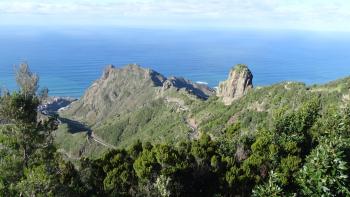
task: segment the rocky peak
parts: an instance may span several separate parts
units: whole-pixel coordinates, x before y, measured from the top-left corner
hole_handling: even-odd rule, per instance
[[[115,70],[115,66],[113,65],[108,65],[104,70],[102,77],[103,80],[104,78],[104,80],[108,78],[110,74],[113,70],[114,68]]]
[[[253,81],[253,76],[251,72],[247,66],[245,65],[239,64],[232,68],[230,72],[227,80],[220,83],[217,92],[217,96],[222,98],[222,99],[226,106],[232,104],[233,101],[238,99],[245,95],[248,90],[253,88],[252,79]]]
[[[70,117],[74,117],[75,120],[82,121],[92,125],[106,118],[119,114],[125,113],[137,109],[154,100],[167,95],[175,89],[176,93],[179,89],[205,100],[209,95],[213,94],[213,90],[206,86],[194,83],[188,80],[181,78],[172,77],[168,79],[154,70],[143,68],[135,64],[131,64],[124,67],[115,67],[111,65],[106,67],[100,79],[96,80],[87,90],[83,96],[79,100],[75,102],[66,110],[59,112],[63,115],[66,115]]]

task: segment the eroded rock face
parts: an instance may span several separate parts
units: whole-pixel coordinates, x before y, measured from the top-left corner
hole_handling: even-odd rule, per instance
[[[169,77],[165,82],[164,80],[162,91],[163,92],[171,88],[175,88],[179,90],[182,89],[188,92],[189,93],[196,95],[197,97],[202,99],[206,99],[210,96],[215,94],[215,93],[214,89],[210,88],[206,85],[205,84],[201,84],[195,83],[191,81],[181,77]]]
[[[89,124],[93,124],[116,114],[125,113],[134,110],[153,99],[155,92],[156,92],[155,87],[162,85],[166,78],[160,74],[152,70],[143,68],[135,64],[131,64],[121,68],[116,68],[110,64],[104,71],[100,79],[95,81],[86,91],[84,95],[77,101],[71,104],[69,109],[60,113],[74,116],[75,120],[86,122]]]
[[[247,91],[253,88],[252,79],[253,81],[253,76],[251,72],[246,65],[238,64],[240,65],[235,66],[230,72],[227,80],[220,83],[218,87],[217,94],[218,97],[221,97],[225,105],[230,105],[234,101],[240,98],[245,95]]]
[[[206,99],[214,92],[207,86],[195,84],[188,80],[177,78],[167,78],[155,71],[143,68],[135,64],[131,64],[121,68],[117,68],[111,65],[107,66],[100,79],[96,81],[90,86],[82,97],[77,101],[72,103],[67,110],[61,111],[61,115],[72,117],[76,120],[84,122],[90,125],[93,125],[117,114],[127,113],[137,109],[159,98],[167,97],[168,91],[174,90],[183,90],[189,94],[193,94],[200,99]]]

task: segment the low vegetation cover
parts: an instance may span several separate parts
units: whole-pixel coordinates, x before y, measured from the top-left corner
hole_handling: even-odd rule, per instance
[[[67,152],[54,140],[58,122],[56,116],[41,116],[37,111],[38,106],[46,95],[38,93],[38,77],[32,74],[25,64],[17,71],[23,74],[16,76],[32,81],[31,85],[19,82],[20,89],[16,92],[2,92],[0,103],[0,119],[5,120],[0,129],[0,196],[350,196],[350,168],[350,108],[345,95],[349,93],[348,79],[321,86],[309,87],[299,83],[284,83],[262,88],[255,89],[230,106],[225,106],[214,97],[202,102],[192,102],[191,111],[180,114],[194,118],[200,122],[198,126],[200,133],[199,138],[152,141],[148,139],[127,141],[132,145],[120,147],[111,147],[101,155],[92,157],[83,156],[76,159],[73,164],[67,157]],[[158,113],[162,116],[169,114],[163,103],[154,103],[149,110],[141,111],[148,108],[140,108],[136,114],[127,116],[128,120],[117,119],[124,124],[133,123],[123,128],[140,131],[142,135],[147,136],[141,131],[148,121],[166,121],[159,118]],[[119,123],[105,123],[106,129],[98,133],[105,135],[105,130],[114,129]],[[149,127],[147,132],[157,133],[157,127]],[[122,137],[109,140],[124,140]]]

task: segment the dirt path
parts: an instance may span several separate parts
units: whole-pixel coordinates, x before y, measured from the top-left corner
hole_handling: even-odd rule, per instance
[[[165,101],[169,103],[175,103],[180,110],[184,111],[188,111],[189,109],[184,103],[184,101],[180,99],[176,98],[167,97],[166,99],[165,97]]]
[[[116,149],[116,148],[115,146],[108,143],[104,141],[100,138],[101,137],[96,136],[92,131],[89,137],[89,139],[90,139],[104,146],[109,148]]]
[[[198,124],[197,126],[196,122],[194,118],[187,118],[185,121],[187,125],[191,128],[192,132],[189,133],[189,139],[191,140],[195,140],[199,138]]]

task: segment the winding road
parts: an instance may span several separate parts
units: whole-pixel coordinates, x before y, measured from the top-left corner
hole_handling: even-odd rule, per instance
[[[92,132],[91,133],[88,137],[89,139],[94,141],[104,146],[109,148],[116,149],[116,148],[115,146],[108,143],[104,141],[99,137],[97,136]]]

